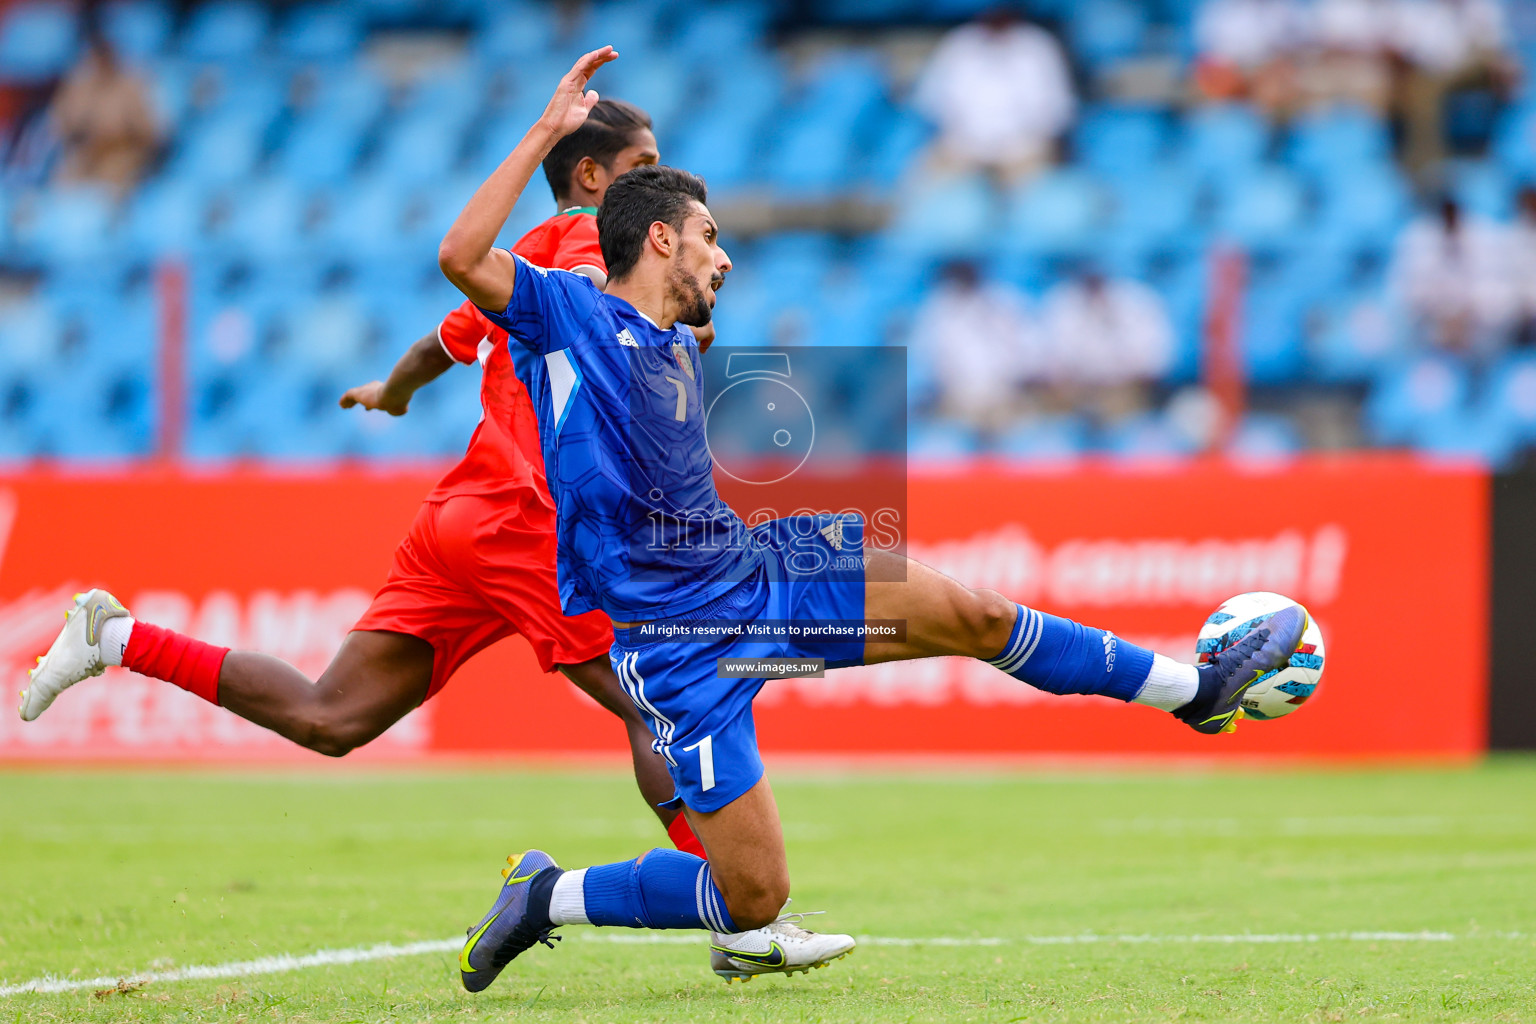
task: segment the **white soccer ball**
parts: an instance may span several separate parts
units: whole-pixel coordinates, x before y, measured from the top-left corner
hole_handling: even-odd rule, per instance
[[[1316,621],[1309,613],[1301,644],[1287,666],[1263,675],[1245,692],[1241,702],[1245,717],[1261,720],[1273,719],[1293,713],[1314,694],[1322,676],[1325,657],[1324,641]],[[1200,631],[1197,646],[1199,662],[1208,662],[1219,652],[1234,644],[1253,628],[1284,608],[1299,604],[1284,595],[1267,592],[1251,592],[1229,598],[1208,618]]]

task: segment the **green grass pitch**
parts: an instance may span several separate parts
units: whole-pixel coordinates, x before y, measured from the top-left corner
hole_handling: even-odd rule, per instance
[[[641,933],[573,928],[554,951],[537,946],[480,997],[460,990],[452,951],[235,978],[154,982],[135,989],[0,995],[0,1021],[404,1022],[409,1021],[1536,1021],[1536,759],[1498,759],[1471,769],[853,773],[779,772],[776,788],[786,823],[797,909],[828,911],[819,926],[872,937],[849,958],[809,975],[727,986],[708,972],[704,942],[618,944]],[[610,771],[364,771],[286,773],[4,772],[0,784],[0,989],[46,975],[82,979],[454,936],[479,917],[494,895],[504,854],[537,844],[570,866],[628,858],[663,838],[624,776]],[[888,940],[939,938],[973,944],[896,944]]]

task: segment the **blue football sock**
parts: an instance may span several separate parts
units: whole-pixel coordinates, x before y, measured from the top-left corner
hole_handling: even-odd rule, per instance
[[[591,924],[656,929],[702,929],[729,934],[738,931],[713,880],[708,863],[697,856],[673,850],[653,849],[640,859],[587,868],[583,885],[584,910]]]
[[[1151,651],[1126,642],[1111,633],[1018,605],[1018,615],[1009,640],[1001,654],[987,661],[1009,674],[1037,688],[1056,694],[1098,694],[1129,702],[1137,696],[1148,679],[1154,657]]]

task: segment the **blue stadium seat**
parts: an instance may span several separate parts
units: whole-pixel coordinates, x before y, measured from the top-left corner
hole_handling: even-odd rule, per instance
[[[218,62],[236,61],[253,56],[263,47],[269,27],[269,16],[266,8],[250,0],[214,0],[193,8],[180,41],[180,50],[183,55],[197,61]]]
[[[731,113],[727,104],[716,101],[685,125],[677,138],[668,143],[663,155],[669,164],[686,168],[702,176],[714,194],[726,193],[748,184],[760,166],[758,157],[760,138],[757,130],[762,118],[749,109]]]
[[[1200,174],[1219,176],[1231,175],[1254,167],[1261,161],[1269,145],[1269,128],[1260,115],[1246,106],[1229,104],[1204,107],[1187,117],[1184,128],[1182,161]]]
[[[451,173],[458,160],[462,146],[462,133],[458,125],[431,114],[421,114],[409,120],[390,125],[375,163],[376,173],[405,185],[423,185],[438,182]]]
[[[1247,369],[1253,381],[1264,384],[1286,383],[1296,379],[1303,367],[1302,327],[1307,305],[1306,296],[1294,289],[1281,286],[1254,290],[1245,295],[1243,303],[1243,324],[1239,336]]]
[[[1380,164],[1391,160],[1391,141],[1386,121],[1366,110],[1352,105],[1336,105],[1317,110],[1298,119],[1292,127],[1287,152],[1289,162],[1295,167],[1325,178],[1346,175],[1363,166]]]
[[[291,128],[276,159],[276,171],[288,179],[306,185],[337,185],[345,182],[360,158],[367,126],[362,122],[313,113],[299,119]]]
[[[876,119],[870,149],[864,167],[865,179],[877,188],[895,186],[916,162],[932,135],[932,129],[924,119],[904,108],[892,108]]]
[[[660,4],[638,4],[613,0],[598,0],[586,9],[569,48],[578,54],[605,45],[614,45],[625,61],[647,62],[652,60],[658,32],[658,14],[665,13],[665,6]],[[628,93],[614,93],[629,98]]]
[[[971,176],[929,179],[919,183],[897,203],[896,216],[885,237],[888,246],[899,252],[939,257],[977,254],[1002,241],[997,236],[997,201],[985,179]]]
[[[1515,185],[1504,168],[1493,160],[1461,160],[1449,162],[1450,190],[1464,209],[1470,213],[1494,220],[1505,220],[1513,213]]]
[[[135,256],[151,257],[173,253],[193,256],[206,241],[207,189],[193,182],[158,179],[137,190],[130,200],[122,230],[125,243]]]
[[[1506,424],[1518,439],[1527,443],[1536,442],[1536,354],[1522,353],[1499,362],[1488,371],[1485,401],[1491,415]]]
[[[1026,421],[1003,432],[995,441],[994,448],[997,453],[1023,462],[1057,465],[1070,465],[1080,460],[1090,445],[1087,427],[1080,418],[1072,416],[1051,416]]]
[[[1142,50],[1148,23],[1148,14],[1145,3],[1135,3],[1130,0],[1085,0],[1068,6],[1069,16],[1067,35],[1073,53],[1091,67],[1098,67],[1136,55]]]
[[[35,0],[13,4],[0,13],[0,83],[39,84],[64,73],[75,57],[79,45],[75,13],[65,4]]]
[[[1141,108],[1095,105],[1087,109],[1073,131],[1073,143],[1077,160],[1093,172],[1117,179],[1135,179],[1162,159],[1167,142],[1167,122],[1162,112]]]
[[[1390,364],[1401,359],[1402,343],[1408,333],[1399,321],[1400,312],[1381,300],[1378,289],[1341,294],[1314,307],[1309,314],[1313,329],[1308,371],[1321,380],[1360,383],[1378,377]]]
[[[1306,205],[1304,188],[1293,173],[1278,167],[1266,167],[1222,181],[1218,189],[1214,227],[1219,234],[1247,246],[1272,246],[1288,244],[1295,240],[1302,225]]]
[[[7,371],[38,371],[54,365],[62,356],[64,333],[64,317],[54,305],[38,296],[0,308],[0,365]]]
[[[212,117],[195,123],[185,132],[167,167],[166,176],[186,182],[227,184],[248,176],[253,170],[262,153],[267,122],[264,115],[241,113]]]
[[[1536,175],[1536,100],[1527,99],[1524,103],[1506,112],[1499,122],[1492,149],[1499,162],[1510,169],[1512,173],[1527,177]]]
[[[308,116],[319,117],[340,123],[366,126],[382,114],[388,102],[388,87],[365,61],[352,61],[344,64],[324,65],[313,70],[318,76],[314,92],[304,113]]]
[[[1412,432],[1412,443],[1416,450],[1439,459],[1475,462],[1496,469],[1504,468],[1511,462],[1517,447],[1517,440],[1512,426],[1507,422],[1482,410],[1451,410],[1425,418],[1416,423]]]
[[[280,261],[293,258],[304,243],[302,237],[309,200],[299,186],[287,178],[277,176],[242,185],[230,206],[228,219],[211,239],[214,243],[254,259]]]
[[[1347,247],[1362,244],[1391,244],[1411,212],[1409,191],[1401,173],[1391,165],[1379,164],[1363,167],[1347,175],[1324,179],[1317,221],[1316,237],[1319,244]]]
[[[557,30],[556,13],[552,5],[528,2],[524,0],[507,0],[473,37],[472,45],[479,56],[492,63],[519,62],[532,58],[542,58],[555,47]]]
[[[962,425],[946,422],[920,421],[911,425],[909,432],[908,453],[910,458],[924,461],[945,462],[957,462],[979,453],[981,449],[980,442],[974,431]]]
[[[1109,208],[1108,200],[1103,190],[1091,176],[1073,168],[1047,172],[1028,182],[1012,195],[1001,244],[1010,251],[1074,255],[1086,252],[1097,239]]]
[[[690,54],[732,54],[759,46],[770,14],[768,8],[741,3],[731,3],[696,8],[684,19],[671,43],[674,52]],[[730,61],[722,62],[722,69],[728,73],[733,66]]]
[[[355,51],[363,35],[363,27],[356,7],[343,3],[304,3],[288,10],[278,31],[278,47],[285,55],[304,60],[334,60],[343,58]]]
[[[1103,435],[1104,450],[1115,458],[1133,460],[1162,460],[1182,458],[1196,453],[1193,443],[1163,415],[1146,414],[1131,417],[1107,427]]]
[[[1469,391],[1469,376],[1465,366],[1446,357],[1427,356],[1390,371],[1377,382],[1365,404],[1365,420],[1376,440],[1383,443],[1404,443],[1426,422],[1458,414],[1464,409]]]
[[[1248,461],[1275,461],[1287,459],[1299,453],[1303,447],[1302,440],[1293,422],[1287,417],[1270,413],[1249,413],[1243,417],[1227,444],[1228,454]]]
[[[122,59],[138,65],[158,56],[164,51],[173,27],[174,16],[168,3],[158,0],[113,0],[100,8],[101,30]]]
[[[1200,183],[1192,175],[1172,164],[1152,164],[1144,167],[1139,174],[1112,179],[1113,206],[1106,232],[1106,237],[1122,239],[1136,246],[1162,245],[1191,235],[1196,229],[1196,215],[1201,193]]]
[[[106,250],[113,238],[115,210],[112,195],[104,188],[87,185],[57,185],[36,194],[30,206],[30,215],[17,223],[14,244],[34,258],[45,260],[78,260]]]

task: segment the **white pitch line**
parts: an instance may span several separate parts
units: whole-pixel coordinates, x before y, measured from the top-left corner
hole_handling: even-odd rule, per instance
[[[49,975],[16,984],[0,985],[0,998],[24,994],[47,994],[177,981],[223,979],[282,973],[313,967],[343,965],[406,956],[457,951],[465,940],[454,938],[319,951],[304,955],[282,954],[258,959],[86,979],[67,979]],[[1452,942],[1467,939],[1523,940],[1536,937],[1522,932],[1487,932],[1463,936],[1448,931],[1359,931],[1316,933],[1260,933],[1200,935],[1108,934],[1002,937],[900,937],[861,935],[856,938],[861,945],[904,947],[992,947],[1012,945],[1143,944],[1307,944],[1327,942]],[[702,941],[696,933],[614,932],[570,932],[577,941],[637,945],[694,945]]]

